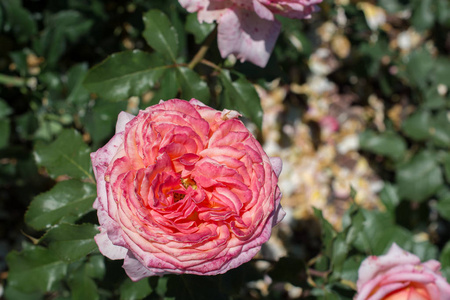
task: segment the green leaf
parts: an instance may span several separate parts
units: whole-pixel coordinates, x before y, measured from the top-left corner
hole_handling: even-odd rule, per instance
[[[419,30],[424,30],[428,29],[434,24],[435,16],[435,12],[432,10],[434,5],[432,4],[433,0],[420,0],[415,2],[416,4],[414,12],[412,16],[411,21],[415,28]]]
[[[402,164],[397,170],[396,179],[400,198],[420,202],[425,200],[436,192],[440,188],[443,183],[443,178],[441,170],[436,161],[435,155],[432,152],[424,151],[414,156],[408,163]]]
[[[10,120],[8,119],[0,119],[0,149],[8,146],[9,145],[10,127]]]
[[[4,29],[13,33],[19,43],[24,43],[28,41],[33,35],[37,33],[37,25],[30,12],[22,7],[21,1],[15,0],[2,0],[0,8],[3,6],[5,13],[5,22]]]
[[[443,147],[450,148],[450,122],[448,112],[444,110],[440,110],[434,118],[430,122],[430,135],[435,145],[439,147]]]
[[[181,98],[185,100],[190,100],[192,97],[206,104],[210,103],[209,102],[210,96],[210,92],[208,86],[205,81],[203,81],[197,73],[190,69],[186,67],[177,67],[177,78],[178,84],[181,89]]]
[[[449,221],[450,221],[450,193],[448,193],[442,197],[438,200],[437,207],[439,214],[440,215],[445,219]]]
[[[430,133],[429,131],[430,125],[431,113],[427,110],[419,110],[407,118],[402,125],[402,128],[406,135],[414,140],[418,141],[425,140],[429,137]]]
[[[341,274],[340,274],[342,279],[347,280],[352,282],[356,282],[358,278],[358,272],[360,265],[362,261],[366,257],[359,255],[350,255],[345,261],[342,268]]]
[[[442,250],[439,261],[441,262],[442,268],[450,268],[450,241],[448,241]]]
[[[83,108],[85,107],[90,98],[90,93],[83,87],[82,83],[86,74],[88,70],[87,64],[78,64],[71,67],[67,75],[67,79],[68,95],[66,99],[67,103],[73,103]]]
[[[92,209],[92,205],[97,195],[95,185],[90,183],[82,182],[75,180],[60,181],[48,192],[38,195],[31,203],[28,210],[25,215],[25,220],[29,225],[37,230],[41,230],[62,222],[72,222],[84,215]]]
[[[400,199],[398,194],[397,187],[393,185],[390,183],[386,182],[383,188],[380,193],[380,199],[388,211],[392,213],[395,213],[395,209],[398,205],[400,203]]]
[[[9,299],[14,300],[14,299],[27,300],[42,300],[44,296],[43,293],[39,292],[24,293],[17,288],[12,286],[11,284],[7,284],[5,290],[5,299]]]
[[[89,108],[86,113],[83,119],[83,123],[86,129],[89,133],[93,142],[92,147],[95,149],[100,147],[104,145],[107,140],[114,134],[115,126],[117,119],[118,115],[121,111],[125,111],[127,107],[127,101],[113,102],[100,99],[97,99],[94,104],[94,106]]]
[[[410,80],[412,85],[420,87],[423,89],[427,86],[427,80],[429,76],[431,71],[435,68],[435,61],[430,52],[425,48],[420,49],[416,50],[410,54],[409,59],[406,65],[406,77]]]
[[[450,183],[450,153],[446,153],[448,154],[443,158],[444,170],[447,181],[447,183]]]
[[[143,32],[143,36],[147,42],[151,47],[165,56],[169,59],[175,62],[177,57],[179,44],[177,33],[175,29],[168,18],[164,13],[159,10],[151,10],[144,14],[143,19],[145,25],[145,29]]]
[[[71,263],[76,261],[86,256],[93,251],[97,249],[97,245],[94,240],[94,236],[100,231],[92,224],[73,225],[71,224],[60,224],[47,232],[42,239],[42,241],[49,242],[48,248],[58,256],[59,256],[61,260]]]
[[[186,19],[186,23],[185,27],[186,31],[193,34],[195,39],[195,43],[197,44],[201,44],[204,40],[214,29],[216,25],[213,23],[210,24],[205,22],[201,23],[198,20],[197,13],[189,13]]]
[[[1,119],[8,116],[13,112],[11,108],[9,106],[6,101],[0,98],[0,119]]]
[[[367,130],[359,135],[359,140],[361,149],[377,154],[381,155],[386,156],[395,160],[398,160],[403,157],[406,150],[406,144],[402,137],[395,132],[389,131],[381,133],[377,133],[371,130]]]
[[[115,101],[124,100],[132,96],[138,96],[148,90],[155,85],[156,81],[161,77],[166,68],[163,63],[159,55],[146,53],[141,51],[136,50],[134,51],[127,51],[114,54],[109,57],[99,64],[89,70],[83,82],[85,88],[91,92],[95,93],[106,100]]]
[[[241,75],[236,81],[232,81],[228,70],[222,70],[219,77],[224,87],[227,101],[231,108],[237,108],[238,111],[255,123],[257,127],[261,130],[262,126],[262,121],[263,113],[259,97],[253,85]]]
[[[71,290],[71,300],[95,300],[99,299],[99,294],[97,290],[97,286],[93,279],[86,275],[82,272],[77,272],[72,276],[71,280],[69,280],[68,284]]]
[[[318,218],[321,226],[322,236],[323,245],[325,246],[324,253],[329,257],[331,257],[332,253],[333,241],[337,234],[335,229],[333,227],[323,216],[322,211],[314,207],[313,208],[315,217]]]
[[[51,252],[47,249],[37,246],[31,246],[21,252],[11,251],[6,258],[10,270],[8,276],[8,284],[21,291],[27,293],[36,291],[47,292],[55,289],[59,281],[66,275],[67,269],[67,265]]]
[[[84,267],[84,271],[86,275],[92,278],[99,279],[103,279],[103,278],[105,274],[105,258],[103,255],[99,254],[97,255],[91,255],[88,257],[88,261],[85,263]]]
[[[88,179],[94,181],[92,174],[90,159],[90,149],[83,141],[82,137],[78,131],[71,129],[67,129],[62,131],[62,132],[55,141],[48,145],[41,143],[36,144],[34,154],[35,159],[38,165],[45,167],[52,178],[55,178],[61,175],[66,175],[73,178]]]
[[[347,257],[348,252],[349,250],[349,246],[346,241],[346,237],[345,233],[340,233],[337,237],[333,242],[332,249],[331,264],[332,262],[333,275],[340,277],[343,269],[343,265]]]
[[[147,278],[145,278],[139,281],[135,282],[132,281],[128,278],[121,284],[120,289],[120,299],[125,300],[139,300],[144,298],[149,295],[152,291]]]
[[[160,100],[167,100],[172,99],[176,96],[178,92],[177,79],[177,73],[175,69],[167,69],[160,81],[159,88],[155,92],[152,99],[149,103],[144,105],[144,108],[153,105],[158,104]],[[185,99],[188,100],[190,99]]]

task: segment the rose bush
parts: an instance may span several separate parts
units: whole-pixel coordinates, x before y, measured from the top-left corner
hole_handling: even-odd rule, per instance
[[[440,265],[439,261],[432,260],[422,263],[418,257],[402,249],[394,243],[386,255],[378,256],[371,256],[363,261],[359,269],[359,278],[357,282],[357,287],[358,293],[355,297],[355,300],[445,300],[450,299],[450,286],[439,271]]]
[[[237,58],[243,61],[247,60],[261,67],[265,67],[272,51],[276,40],[279,34],[281,25],[275,18],[275,15],[280,15],[285,17],[301,19],[310,17],[312,13],[318,10],[316,5],[323,0],[228,0],[179,0],[179,3],[190,12],[198,12],[198,18],[199,22],[211,23],[215,20],[218,24],[218,46],[222,57],[224,58],[231,54],[235,54]]]
[[[185,273],[203,275],[219,274],[250,260],[270,236],[272,227],[282,219],[284,213],[280,206],[281,194],[277,184],[282,162],[279,158],[269,158],[256,140],[238,118],[238,112],[229,110],[217,111],[194,99],[188,101],[173,99],[140,111],[137,117],[124,112],[119,115],[114,136],[105,146],[90,155],[97,182],[97,198],[94,205],[98,213],[100,232],[95,238],[101,253],[112,259],[124,259],[123,267],[132,280],[138,280],[144,277],[169,273]]]

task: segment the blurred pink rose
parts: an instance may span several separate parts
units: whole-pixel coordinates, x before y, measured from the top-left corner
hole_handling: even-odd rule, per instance
[[[359,269],[359,278],[357,282],[357,287],[358,293],[354,299],[359,300],[450,300],[450,286],[444,277],[439,273],[440,263],[435,260],[430,260],[422,264],[418,257],[402,249],[394,243],[391,247],[387,254],[380,256],[371,256],[364,260]]]
[[[211,23],[215,20],[218,24],[218,46],[222,57],[224,58],[231,54],[235,54],[242,62],[247,60],[261,67],[265,67],[272,51],[276,40],[279,34],[281,25],[276,19],[274,15],[279,15],[290,18],[295,18],[299,19],[310,18],[311,14],[318,10],[317,4],[323,0],[179,0],[179,3],[190,12],[198,12],[198,18],[199,22],[204,22]]]
[[[269,158],[255,139],[239,119],[236,111],[217,111],[194,99],[188,101],[173,99],[148,108],[135,116],[122,112],[119,116],[114,137],[103,147],[90,155],[97,182],[97,198],[93,206],[98,210],[100,232],[95,238],[101,252],[110,259],[124,259],[123,267],[132,280],[138,280],[144,277],[168,273],[208,275],[223,273],[250,260],[270,237],[272,227],[285,216],[280,206],[281,194],[277,185],[282,161],[278,158]]]

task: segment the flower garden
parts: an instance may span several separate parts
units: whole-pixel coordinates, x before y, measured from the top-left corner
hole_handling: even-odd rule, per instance
[[[0,9],[0,299],[126,299],[239,299],[450,300],[450,15],[450,4],[445,0],[333,0],[122,0],[3,0]]]

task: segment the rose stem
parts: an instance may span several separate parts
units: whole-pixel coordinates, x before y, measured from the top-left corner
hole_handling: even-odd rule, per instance
[[[215,28],[208,36],[205,40],[205,41],[199,50],[188,65],[189,70],[190,69],[193,69],[203,58],[208,50],[212,42],[215,38],[217,34],[217,25]]]

